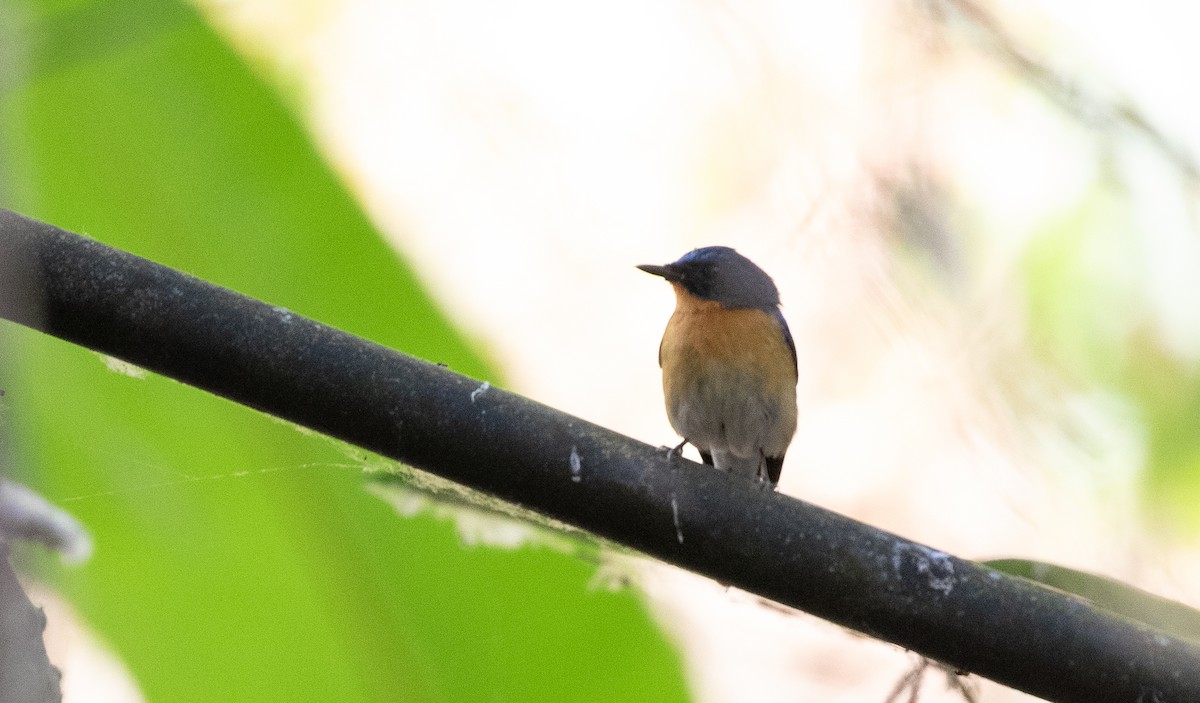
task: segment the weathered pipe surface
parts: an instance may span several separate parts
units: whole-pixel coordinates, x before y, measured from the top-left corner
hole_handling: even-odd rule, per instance
[[[1200,647],[1094,607],[1082,600],[982,567],[686,460],[543,405],[90,240],[7,211],[0,211],[0,258],[16,290],[0,297],[4,317],[407,463],[582,528],[655,557],[1051,701],[1155,703],[1200,701]]]

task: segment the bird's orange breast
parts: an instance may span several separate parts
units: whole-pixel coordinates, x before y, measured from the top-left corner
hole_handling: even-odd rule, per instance
[[[779,325],[770,313],[757,309],[727,308],[716,302],[699,299],[683,290],[678,284],[674,284],[677,294],[677,306],[667,326],[660,349],[660,362],[666,373],[668,365],[688,367],[698,364],[714,363],[727,365],[776,383],[788,385],[794,389],[797,379],[792,352]]]
[[[765,451],[767,456],[782,456],[796,428],[796,369],[792,352],[781,327],[771,313],[757,309],[727,308],[715,302],[698,299],[675,284],[678,304],[665,330],[659,355],[669,418],[675,430],[701,448],[728,446],[740,453]]]

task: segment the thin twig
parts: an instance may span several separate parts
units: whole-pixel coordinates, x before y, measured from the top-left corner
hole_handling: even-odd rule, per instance
[[[1081,83],[1053,69],[1046,61],[1036,58],[1003,28],[999,20],[978,4],[969,0],[921,0],[932,9],[946,9],[952,12],[935,14],[956,16],[968,24],[992,53],[1052,101],[1078,120],[1093,127],[1110,131],[1119,127],[1139,135],[1166,159],[1193,185],[1200,181],[1200,169],[1193,155],[1169,137],[1128,100],[1122,97],[1107,98],[1086,89]]]

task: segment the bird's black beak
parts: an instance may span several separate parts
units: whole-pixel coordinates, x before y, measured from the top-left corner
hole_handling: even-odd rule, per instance
[[[668,281],[673,282],[678,281],[680,277],[676,268],[671,265],[638,265],[636,268],[653,275],[662,277]]]

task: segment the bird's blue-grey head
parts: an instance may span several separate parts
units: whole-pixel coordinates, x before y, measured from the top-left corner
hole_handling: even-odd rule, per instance
[[[754,263],[731,248],[722,246],[711,246],[693,250],[672,263],[664,265],[641,265],[637,268],[680,285],[690,294],[700,299],[714,301],[731,308],[755,308],[770,309],[780,304],[779,293],[771,277]]]

